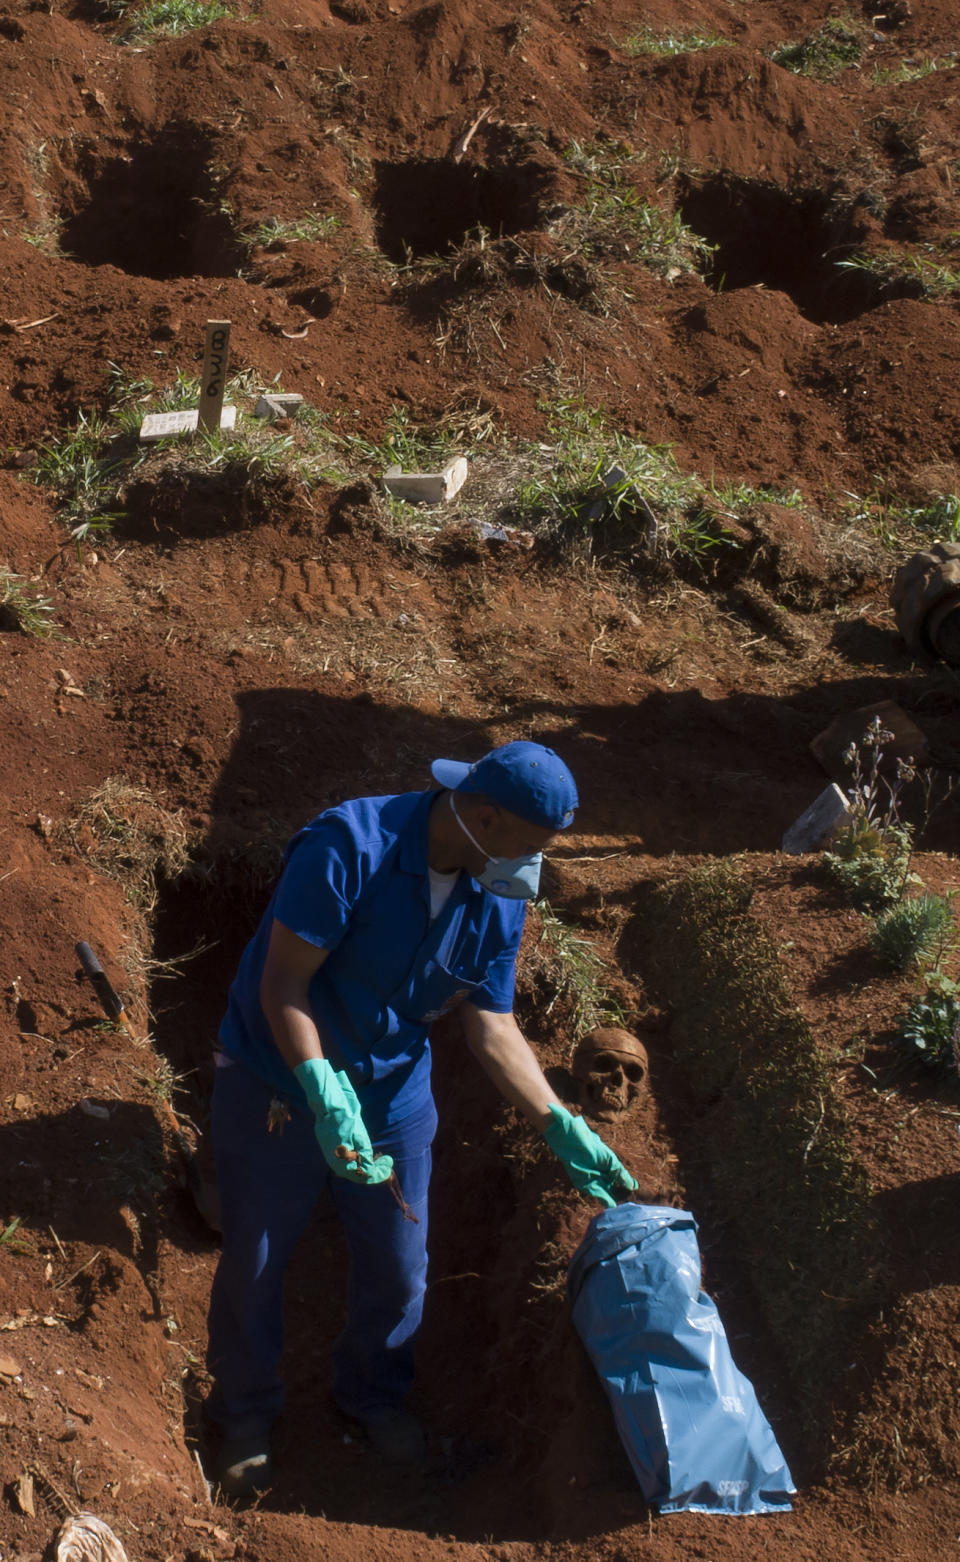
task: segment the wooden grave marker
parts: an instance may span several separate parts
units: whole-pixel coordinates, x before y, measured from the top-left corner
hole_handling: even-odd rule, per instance
[[[141,442],[156,442],[163,439],[194,433],[200,429],[211,433],[221,429],[230,430],[236,426],[237,406],[224,404],[229,352],[230,321],[207,321],[205,347],[201,379],[199,408],[149,414],[143,418],[139,435]]]

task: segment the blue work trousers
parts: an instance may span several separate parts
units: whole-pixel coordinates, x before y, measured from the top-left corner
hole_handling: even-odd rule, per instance
[[[274,1088],[237,1062],[217,1068],[212,1107],[212,1132],[220,1191],[223,1245],[210,1302],[208,1365],[215,1382],[206,1410],[228,1437],[248,1437],[267,1429],[282,1409],[283,1281],[287,1266],[321,1196],[329,1191],[345,1230],[350,1257],[347,1324],[332,1349],[334,1396],[342,1408],[358,1416],[403,1403],[412,1385],[414,1338],[422,1316],[427,1264],[427,1196],[437,1112],[428,1093],[417,1112],[373,1137],[374,1150],[392,1155],[403,1196],[420,1223],[406,1220],[388,1184],[362,1187],[332,1174],[315,1139],[313,1114],[295,1107],[281,1127],[267,1127]]]

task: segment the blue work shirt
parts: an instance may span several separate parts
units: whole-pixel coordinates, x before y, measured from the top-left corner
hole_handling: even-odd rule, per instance
[[[441,794],[431,791],[349,801],[320,814],[293,837],[285,850],[283,873],[261,922],[241,959],[219,1035],[222,1050],[274,1085],[292,1104],[305,1105],[304,1093],[278,1051],[260,1001],[260,985],[274,919],[308,943],[330,952],[311,980],[308,997],[324,1051],[335,1068],[345,1070],[356,1089],[369,1131],[374,1132],[421,1110],[429,1100],[430,1070],[429,1027],[465,997],[481,1009],[506,1013],[512,1010],[516,958],[525,920],[526,902],[494,896],[464,871],[438,916],[431,923],[428,866],[429,810]]]

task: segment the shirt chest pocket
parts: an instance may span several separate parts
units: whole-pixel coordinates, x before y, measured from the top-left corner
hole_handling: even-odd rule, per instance
[[[408,1021],[420,1025],[430,1025],[476,991],[483,982],[484,974],[473,965],[458,963],[451,969],[439,959],[429,959],[390,995],[389,1004],[394,1011]]]

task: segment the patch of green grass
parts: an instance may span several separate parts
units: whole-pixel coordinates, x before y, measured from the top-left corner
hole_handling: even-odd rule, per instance
[[[926,503],[914,504],[894,496],[888,497],[876,492],[864,498],[848,492],[850,522],[854,525],[867,527],[887,548],[900,549],[905,545],[913,545],[912,533],[917,533],[926,541],[960,542],[960,495],[943,493],[933,495]]]
[[[934,893],[925,892],[893,906],[878,918],[871,940],[871,948],[880,961],[894,970],[906,971],[921,965],[938,968],[955,941],[956,932],[951,899]]]
[[[268,218],[244,234],[244,239],[249,247],[260,247],[270,249],[279,249],[290,243],[305,241],[314,241],[330,237],[340,228],[340,219],[334,214],[307,213],[296,219],[285,220],[275,217]]]
[[[816,31],[800,42],[781,45],[770,55],[774,63],[797,74],[823,81],[832,80],[844,70],[858,67],[864,51],[864,31],[858,24],[836,18],[828,18]]]
[[[64,258],[60,243],[61,227],[60,223],[54,220],[46,220],[35,228],[21,231],[20,236],[24,242],[46,255],[58,258]]]
[[[897,519],[908,524],[931,539],[952,542],[960,541],[960,496],[953,494],[939,494],[927,504],[918,506],[897,505],[893,511]]]
[[[703,508],[707,490],[696,476],[682,472],[668,447],[654,446],[611,429],[602,411],[587,407],[579,397],[561,398],[549,408],[550,443],[536,447],[538,469],[517,484],[514,518],[518,524],[567,540],[582,538],[602,552],[623,556],[678,556],[696,565],[707,566],[720,554],[739,545],[717,517]],[[604,476],[615,470],[623,475],[605,484]]]
[[[895,254],[858,254],[836,263],[839,268],[867,275],[872,278],[880,289],[895,289],[906,283],[912,284],[920,296],[935,298],[947,297],[960,291],[960,272],[934,258],[936,252],[929,245],[926,252],[899,252]]]
[[[81,411],[74,427],[40,447],[37,461],[31,473],[34,483],[55,488],[61,499],[60,516],[78,547],[95,531],[110,530],[119,513],[108,508],[115,498],[118,478],[129,460],[108,420],[95,410]]]
[[[19,632],[35,637],[47,637],[58,633],[52,616],[53,608],[50,599],[39,594],[25,578],[0,566],[0,632]]]
[[[171,437],[148,446],[139,444],[139,429],[146,413],[196,408],[199,398],[199,380],[178,369],[173,383],[159,392],[148,378],[129,377],[116,363],[109,364],[107,411],[81,410],[75,425],[43,446],[30,476],[35,483],[55,488],[61,499],[60,515],[79,549],[94,533],[110,531],[121,518],[124,485],[134,471],[160,459],[202,472],[229,472],[243,482],[270,481],[286,471],[308,484],[345,477],[331,455],[332,436],[328,432],[321,447],[319,425],[314,429],[317,446],[274,431],[266,421],[240,416],[234,430],[198,431],[193,438]],[[253,398],[263,382],[250,370],[228,380],[226,399]]]
[[[710,483],[710,492],[719,503],[734,516],[758,503],[772,504],[787,509],[804,509],[804,499],[799,489],[779,489],[762,485],[756,488],[743,483],[730,483],[723,485]]]
[[[567,165],[585,179],[583,200],[565,212],[552,227],[582,247],[588,257],[595,254],[636,260],[663,277],[704,270],[711,264],[715,247],[687,226],[678,212],[672,212],[641,197],[628,176],[629,169],[639,161],[625,142],[581,143],[574,140],[563,153]]]
[[[391,408],[382,438],[378,440],[355,434],[343,433],[338,439],[347,454],[367,467],[386,467],[397,465],[405,472],[436,471],[457,452],[455,434],[439,425],[419,426],[414,423],[407,409],[403,405]]]
[[[868,1318],[882,1299],[883,1234],[873,1210],[869,1184],[852,1148],[844,1108],[817,1043],[786,984],[777,948],[750,913],[752,890],[742,864],[711,863],[651,892],[643,904],[637,931],[662,996],[672,1012],[675,1054],[701,1104],[699,1116],[686,1124],[691,1141],[709,1164],[712,1182],[728,1215],[736,1222],[739,1251],[795,1382],[807,1426],[822,1431],[830,1426],[836,1392]]]
[[[122,35],[124,41],[150,42],[159,37],[173,37],[207,26],[220,19],[235,17],[237,13],[219,0],[149,0],[140,6],[123,5],[116,11],[129,23]]]
[[[630,56],[652,55],[660,57],[669,57],[721,47],[734,47],[733,42],[715,33],[700,34],[696,33],[661,33],[645,24],[637,31],[618,42],[617,47],[624,53]]]
[[[876,67],[871,78],[875,86],[904,84],[919,80],[940,70],[951,70],[956,68],[957,60],[946,57],[933,57],[922,60],[905,59],[896,67]]]

